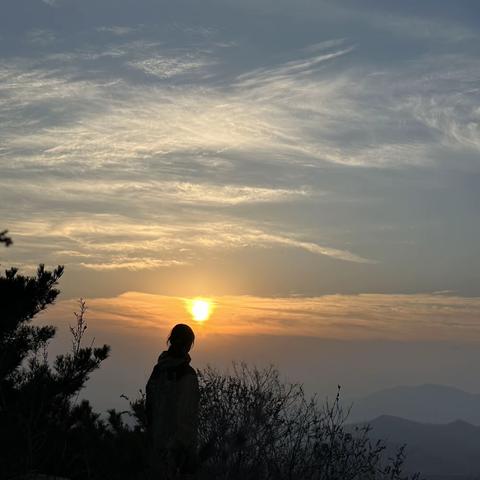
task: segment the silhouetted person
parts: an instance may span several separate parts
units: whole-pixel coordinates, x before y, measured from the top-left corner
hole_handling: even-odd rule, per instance
[[[191,358],[189,352],[194,342],[194,332],[188,325],[178,324],[172,330],[168,339],[169,348],[160,355],[146,386],[146,404],[149,439],[150,443],[151,467],[157,478],[178,478],[183,475],[187,476],[195,472],[197,460],[196,460],[199,396],[198,378],[195,371],[190,365]]]

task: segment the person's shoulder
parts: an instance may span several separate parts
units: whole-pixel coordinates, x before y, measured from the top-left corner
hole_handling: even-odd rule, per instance
[[[199,382],[197,373],[195,369],[189,365],[185,369],[183,374],[179,380],[179,381],[183,388],[188,390],[192,394],[194,392],[198,392],[199,388]]]
[[[182,377],[187,376],[194,376],[196,379],[197,377],[197,373],[195,369],[190,365],[185,365],[182,369],[181,375]]]
[[[176,379],[178,380],[186,376],[192,376],[192,375],[196,377],[197,375],[196,371],[195,371],[189,364],[185,363],[177,366],[172,370],[175,374]]]

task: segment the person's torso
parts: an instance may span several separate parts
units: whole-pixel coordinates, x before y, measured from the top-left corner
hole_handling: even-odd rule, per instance
[[[160,448],[167,448],[179,427],[179,417],[178,410],[181,399],[181,395],[185,395],[185,391],[182,387],[182,383],[191,375],[196,376],[195,370],[189,365],[188,361],[182,361],[182,359],[170,358],[166,356],[161,356],[151,375],[147,384],[146,393],[150,411],[149,426],[151,438],[155,445]]]

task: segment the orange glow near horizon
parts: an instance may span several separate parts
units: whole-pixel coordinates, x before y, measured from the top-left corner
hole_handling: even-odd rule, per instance
[[[175,324],[193,322],[196,335],[268,335],[314,337],[326,339],[352,340],[427,341],[480,341],[480,326],[478,316],[480,309],[480,297],[465,298],[453,295],[427,294],[384,294],[328,295],[316,297],[260,297],[244,295],[236,295],[209,297],[182,297],[150,294],[139,292],[126,292],[114,297],[88,299],[88,319],[93,329],[103,330],[105,335],[144,335],[164,340]],[[76,300],[70,299],[60,301],[43,315],[42,324],[52,323],[64,329],[66,321],[78,307]],[[200,300],[207,304],[195,303]]]
[[[195,298],[189,302],[189,310],[194,320],[198,322],[203,322],[207,320],[210,316],[212,312],[212,304],[211,300],[203,298]]]

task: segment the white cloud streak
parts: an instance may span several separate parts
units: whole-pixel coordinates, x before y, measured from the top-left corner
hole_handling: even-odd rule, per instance
[[[64,218],[48,221],[31,221],[17,222],[10,231],[20,244],[28,248],[28,239],[34,239],[38,250],[45,245],[56,245],[51,258],[45,258],[46,262],[56,262],[77,265],[96,270],[128,269],[135,270],[184,265],[192,263],[201,256],[205,256],[209,251],[228,250],[250,247],[266,247],[279,246],[305,250],[317,255],[324,255],[340,260],[359,263],[372,263],[372,261],[347,251],[319,245],[313,242],[307,242],[280,232],[272,233],[270,226],[268,233],[260,228],[247,222],[230,223],[222,221],[180,223],[176,224],[172,218],[158,219],[158,225],[144,224],[114,215],[92,215],[88,218]]]
[[[187,55],[183,57],[156,56],[144,59],[130,62],[127,64],[146,73],[157,77],[161,79],[166,79],[199,70],[205,70],[207,67],[212,65],[212,62],[198,57],[194,55]]]
[[[273,67],[258,69],[239,76],[228,90],[192,84],[176,87],[169,84],[150,86],[132,86],[121,80],[106,82],[78,80],[71,75],[59,75],[58,71],[7,65],[0,72],[2,82],[0,108],[7,127],[4,131],[2,153],[17,161],[51,165],[57,163],[79,162],[93,166],[118,162],[124,164],[175,155],[209,155],[242,154],[245,160],[260,155],[271,162],[318,163],[326,162],[356,166],[392,167],[411,164],[430,164],[430,140],[410,135],[415,122],[432,131],[439,131],[463,146],[478,149],[478,91],[472,87],[467,91],[469,74],[466,62],[457,61],[457,76],[462,90],[450,88],[449,74],[436,65],[423,75],[421,63],[401,73],[393,72],[359,78],[360,72],[346,72],[335,75],[321,69],[329,62],[353,52],[352,47],[327,46],[332,52],[314,51],[304,58]],[[211,60],[183,54],[179,56],[159,55],[126,63],[163,79],[167,79],[205,68]],[[12,112],[19,109],[43,108],[50,114],[51,125],[41,129],[35,128],[40,119],[12,118]],[[63,115],[71,115],[68,122],[60,121]],[[396,138],[391,136],[396,128]]]

